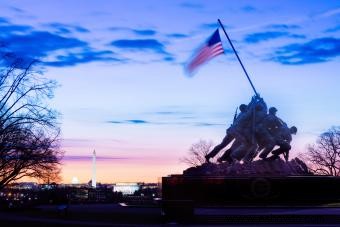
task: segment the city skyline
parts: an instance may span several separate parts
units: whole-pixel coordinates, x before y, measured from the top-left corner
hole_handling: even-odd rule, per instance
[[[232,121],[235,109],[239,104],[249,102],[253,92],[224,35],[220,32],[225,54],[214,59],[199,69],[195,76],[188,78],[182,68],[196,49],[218,28],[217,18],[221,19],[257,89],[269,106],[275,106],[278,110],[277,115],[290,125],[298,126],[298,134],[292,138],[292,157],[304,151],[308,144],[314,143],[318,135],[334,125],[340,125],[340,107],[337,100],[340,95],[338,85],[340,80],[335,69],[339,66],[340,40],[340,3],[335,1],[229,1],[137,1],[46,1],[28,0],[24,1],[0,1],[0,7],[3,13],[0,19],[1,39],[8,47],[24,56],[41,59],[44,76],[57,81],[60,85],[49,105],[61,112],[61,148],[65,153],[62,166],[62,182],[68,183],[76,176],[80,183],[87,183],[91,178],[92,152],[96,149],[96,182],[157,182],[160,177],[182,172],[187,166],[179,160],[186,155],[190,146],[201,139],[211,140],[216,144],[222,140],[226,129]]]

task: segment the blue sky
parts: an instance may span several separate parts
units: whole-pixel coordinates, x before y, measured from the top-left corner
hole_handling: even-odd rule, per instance
[[[316,0],[302,1],[151,1],[106,1],[102,0],[90,1],[49,1],[23,0],[19,1],[0,1],[1,14],[0,21],[0,41],[6,44],[6,48],[28,58],[39,58],[46,77],[54,79],[60,84],[51,105],[61,113],[62,143],[65,154],[63,173],[64,181],[69,182],[75,175],[84,183],[90,178],[91,153],[94,148],[101,159],[98,169],[99,180],[108,182],[145,180],[156,181],[158,177],[172,173],[180,173],[186,166],[178,160],[185,155],[191,144],[201,139],[211,140],[216,144],[223,138],[226,126],[230,124],[236,107],[242,103],[248,103],[253,93],[222,31],[221,36],[226,54],[218,57],[200,68],[193,78],[187,78],[182,67],[196,49],[218,28],[217,18],[222,20],[258,91],[269,105],[278,108],[278,116],[289,124],[298,126],[298,135],[293,138],[293,155],[306,149],[307,144],[314,142],[318,134],[334,125],[340,125],[339,85],[340,79],[338,74],[340,46],[340,2]]]

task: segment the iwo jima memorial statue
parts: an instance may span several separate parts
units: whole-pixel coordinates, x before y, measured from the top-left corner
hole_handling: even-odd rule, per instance
[[[226,129],[226,134],[221,143],[213,148],[205,157],[206,162],[200,166],[188,168],[180,175],[172,175],[162,178],[162,205],[164,214],[170,216],[192,216],[194,206],[259,206],[293,206],[311,206],[332,203],[340,201],[340,177],[313,175],[303,161],[298,158],[289,159],[289,153],[291,146],[292,135],[297,134],[297,129],[294,125],[290,127],[276,115],[277,109],[273,107],[268,108],[266,102],[258,94],[220,20],[218,20],[255,94],[248,105],[242,103],[239,107],[239,114],[235,114],[234,119],[230,127]],[[218,29],[217,29],[201,50],[193,59],[188,66],[188,70],[192,71],[199,65],[219,54],[224,53]],[[218,163],[211,163],[210,160],[229,145],[229,148],[217,159]]]

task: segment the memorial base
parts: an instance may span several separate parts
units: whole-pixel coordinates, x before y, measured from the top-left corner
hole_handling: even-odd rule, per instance
[[[238,173],[234,171],[227,176],[215,176],[211,174],[215,171],[205,172],[205,175],[198,175],[204,169],[212,169],[211,164],[206,164],[210,166],[199,167],[198,169],[189,169],[185,171],[183,175],[173,175],[162,178],[162,191],[163,211],[165,215],[179,215],[185,217],[192,215],[194,207],[302,207],[325,206],[328,204],[340,203],[340,177],[311,175],[312,174],[304,175],[302,171],[299,175],[288,175],[268,173],[259,175],[255,170],[255,174],[245,174],[242,171]]]

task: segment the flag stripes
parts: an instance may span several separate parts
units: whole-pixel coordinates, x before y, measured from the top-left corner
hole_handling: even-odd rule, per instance
[[[188,66],[188,70],[191,71],[193,71],[202,64],[208,61],[212,58],[219,55],[224,53],[224,50],[221,43],[217,43],[219,44],[216,44],[212,47],[206,47],[208,46],[203,47],[199,55],[195,57],[192,61]]]
[[[224,53],[224,51],[220,37],[219,33],[217,29],[214,33],[207,41],[203,47],[199,49],[187,66],[186,65],[187,70],[190,74],[194,72],[199,66],[205,63],[214,57]]]

